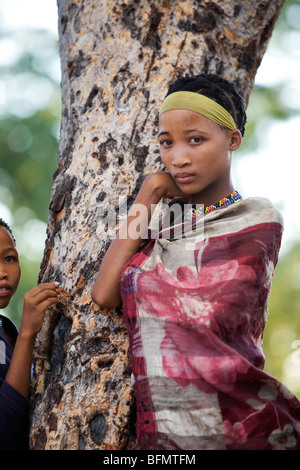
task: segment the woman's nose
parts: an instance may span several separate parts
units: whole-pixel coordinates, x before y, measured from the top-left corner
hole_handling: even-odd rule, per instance
[[[179,147],[174,148],[172,152],[172,162],[174,166],[178,166],[181,167],[187,164],[191,163],[191,161],[188,153],[186,149],[185,149],[181,146],[177,146]]]

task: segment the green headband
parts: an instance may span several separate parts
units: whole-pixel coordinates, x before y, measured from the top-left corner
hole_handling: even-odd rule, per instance
[[[216,102],[205,96],[195,92],[181,91],[172,93],[165,98],[159,113],[159,117],[166,111],[178,109],[183,109],[193,111],[206,117],[221,126],[234,131],[237,127],[233,118],[227,110]]]

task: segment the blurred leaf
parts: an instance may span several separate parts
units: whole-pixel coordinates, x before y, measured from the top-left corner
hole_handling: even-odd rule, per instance
[[[266,370],[272,375],[280,379],[294,391],[300,398],[300,381],[299,364],[296,364],[292,373],[295,378],[295,383],[285,370],[286,359],[293,355],[293,342],[300,339],[300,324],[299,320],[300,314],[300,243],[295,243],[291,250],[282,257],[275,272],[270,299],[269,312],[269,318],[265,332],[264,345],[264,350],[266,357]],[[290,365],[289,370],[292,370]]]
[[[43,244],[39,241],[34,248],[31,243],[33,236],[29,229],[33,228],[37,231],[36,236],[43,236],[43,242],[46,236],[45,232],[54,172],[57,164],[58,136],[61,109],[59,60],[57,38],[47,31],[27,31],[23,30],[0,37],[0,46],[8,47],[13,53],[8,59],[8,65],[0,61],[0,82],[5,85],[5,100],[0,105],[0,203],[7,207],[12,215],[12,227],[17,243],[22,269],[20,287],[5,312],[19,325],[22,311],[23,294],[36,285],[43,252]]]

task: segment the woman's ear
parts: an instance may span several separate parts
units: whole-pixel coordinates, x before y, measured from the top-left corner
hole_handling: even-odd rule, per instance
[[[241,145],[242,141],[242,137],[241,132],[237,129],[233,130],[235,131],[231,131],[231,137],[229,150],[234,151],[238,149]]]

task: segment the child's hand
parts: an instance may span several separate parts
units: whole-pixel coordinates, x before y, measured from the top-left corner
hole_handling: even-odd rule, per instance
[[[41,284],[31,290],[24,295],[23,313],[19,332],[9,368],[5,378],[6,381],[21,394],[25,397],[28,397],[29,393],[31,372],[32,356],[33,349],[36,335],[38,334],[42,327],[45,313],[47,308],[59,302],[58,296],[56,290],[60,283],[51,282]]]
[[[27,337],[34,337],[38,334],[42,327],[45,313],[48,307],[59,302],[58,296],[56,290],[60,283],[51,282],[49,283],[44,283],[40,284],[28,292],[24,296],[23,311],[19,335],[20,334]]]

